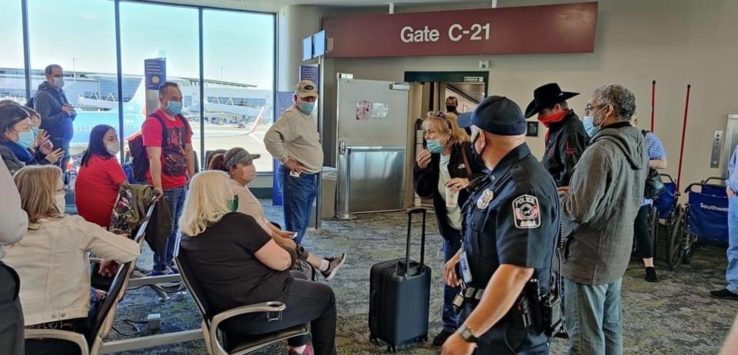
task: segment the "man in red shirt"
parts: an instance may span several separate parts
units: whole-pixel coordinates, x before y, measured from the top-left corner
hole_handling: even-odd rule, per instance
[[[173,265],[173,259],[175,251],[178,245],[177,240],[178,220],[181,214],[184,202],[188,177],[194,175],[194,156],[191,140],[192,132],[187,119],[181,115],[182,107],[182,94],[177,84],[172,82],[165,82],[159,89],[160,108],[152,114],[147,117],[142,126],[143,143],[146,148],[149,161],[149,170],[146,175],[148,183],[153,186],[158,193],[163,194],[171,212],[172,224],[171,234],[164,250],[155,251],[152,275],[164,275],[178,272]]]

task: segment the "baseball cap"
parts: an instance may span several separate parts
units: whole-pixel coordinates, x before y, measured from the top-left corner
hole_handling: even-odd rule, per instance
[[[313,82],[309,80],[301,80],[297,85],[295,89],[295,93],[299,95],[299,97],[303,98],[308,97],[315,97],[315,98],[319,97],[317,90],[317,88]]]
[[[519,106],[514,102],[506,97],[498,96],[490,96],[483,101],[471,114],[462,114],[459,118],[458,123],[460,127],[465,128],[474,125],[483,130],[493,134],[509,136],[524,134],[527,130],[527,123]]]

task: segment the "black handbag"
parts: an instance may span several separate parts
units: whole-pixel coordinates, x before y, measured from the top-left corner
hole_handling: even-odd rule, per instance
[[[644,193],[644,197],[652,200],[658,198],[658,196],[666,190],[660,175],[657,170],[653,168],[649,168],[648,176],[647,176],[645,188]]]

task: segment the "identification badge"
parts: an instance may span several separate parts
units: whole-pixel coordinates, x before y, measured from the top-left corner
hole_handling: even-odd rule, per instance
[[[468,284],[472,282],[472,275],[470,269],[466,253],[465,251],[461,253],[460,263],[460,267],[462,275],[462,277],[465,283]]]
[[[296,177],[300,177],[300,173],[296,171],[290,171],[290,176],[298,178]]]
[[[494,198],[494,194],[492,190],[488,188],[488,189],[484,190],[481,195],[477,201],[477,208],[480,209],[486,209],[489,204],[493,199]]]

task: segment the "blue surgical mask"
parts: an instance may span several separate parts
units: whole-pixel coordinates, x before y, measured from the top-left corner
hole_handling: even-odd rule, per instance
[[[53,79],[53,86],[54,86],[58,89],[62,89],[64,86],[64,80],[63,78],[55,77]]]
[[[34,135],[34,136],[38,136],[40,127],[32,127],[31,129]]]
[[[35,141],[35,136],[33,132],[34,131],[27,131],[25,132],[18,132],[19,138],[18,142],[15,142],[25,148],[32,148]]]
[[[588,116],[584,116],[583,119],[583,123],[585,130],[590,137],[592,137],[598,132],[599,132],[600,128],[595,126],[594,123],[594,117],[590,115]]]
[[[313,111],[315,107],[316,102],[311,102],[301,101],[298,105],[298,109],[304,113],[308,115],[310,115]]]
[[[182,103],[177,101],[169,100],[167,103],[166,109],[169,113],[173,115],[177,115],[181,113],[182,111]]]
[[[432,153],[441,153],[443,149],[443,145],[441,144],[439,140],[435,140],[431,139],[427,141],[427,149]]]

